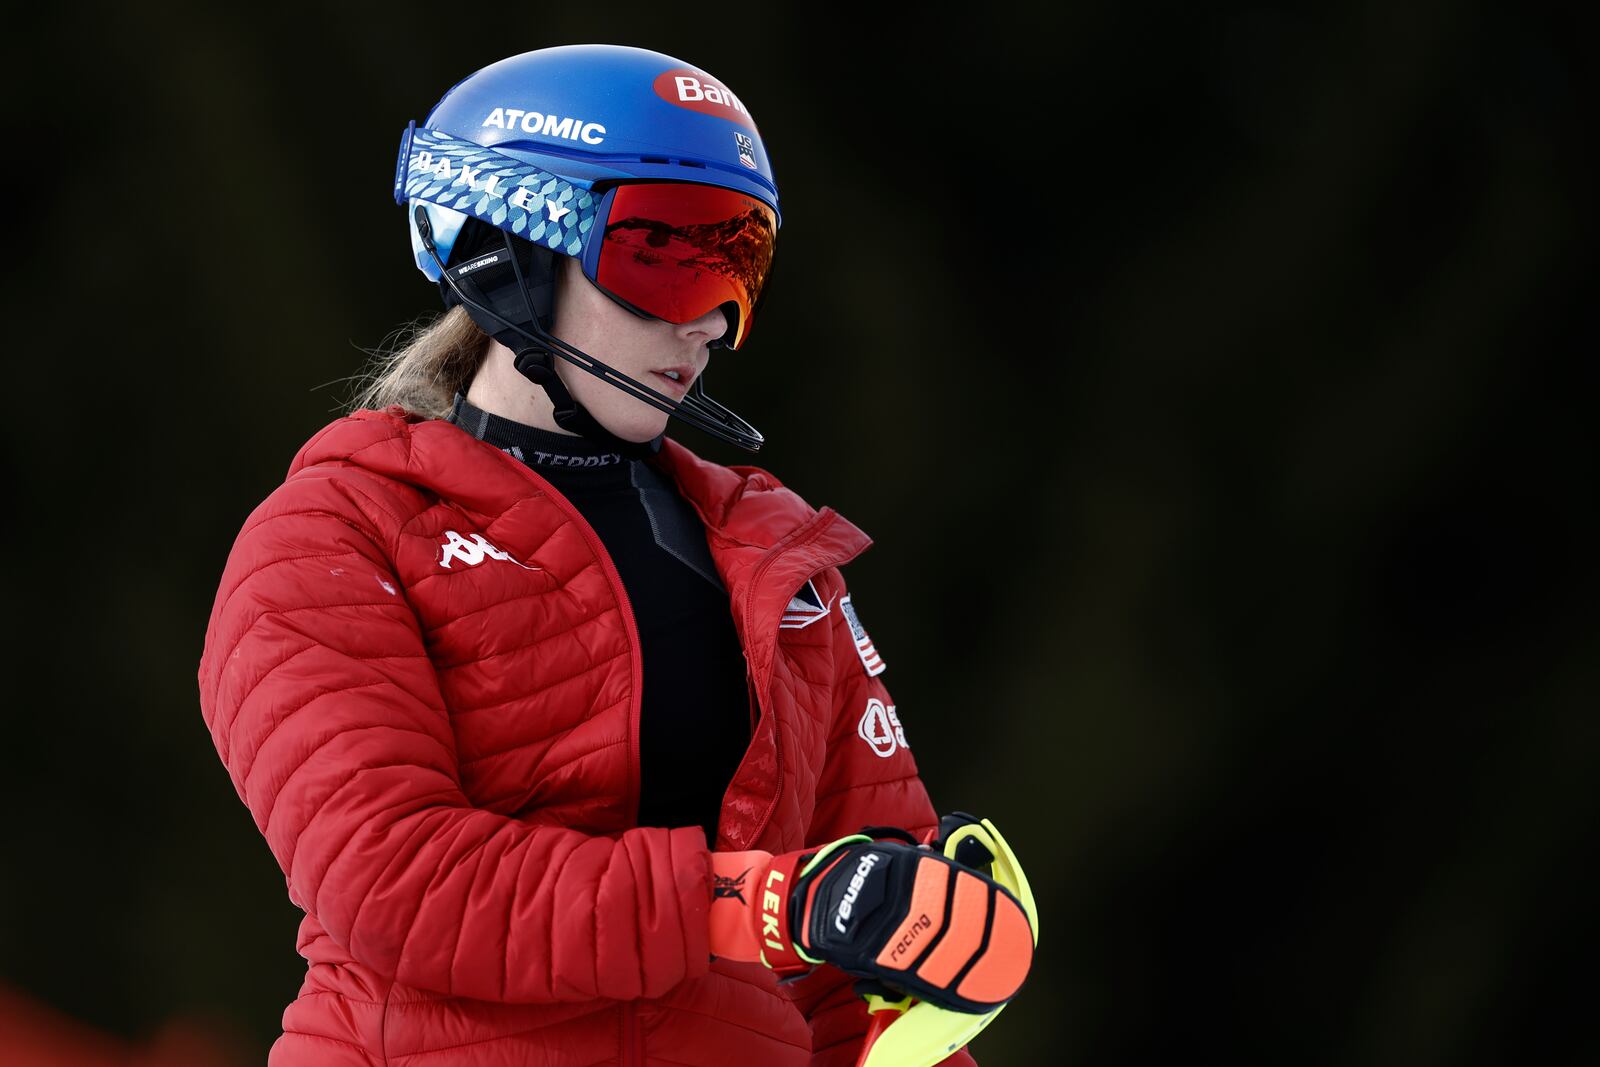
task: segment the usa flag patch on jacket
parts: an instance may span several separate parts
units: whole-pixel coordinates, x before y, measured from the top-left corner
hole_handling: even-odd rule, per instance
[[[851,602],[851,598],[848,594],[840,599],[841,613],[849,625],[858,652],[868,676],[875,676],[886,670],[886,665],[875,649],[872,641],[862,625],[855,609]]]

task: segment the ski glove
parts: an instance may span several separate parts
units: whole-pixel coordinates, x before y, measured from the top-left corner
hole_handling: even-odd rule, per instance
[[[712,854],[711,951],[715,956],[762,963],[784,976],[802,974],[818,963],[830,963],[851,974],[953,1011],[983,1014],[1006,1002],[1017,993],[1031,966],[1034,941],[1026,914],[1012,893],[985,874],[930,849],[858,834],[842,838],[819,848],[774,855],[761,851]]]

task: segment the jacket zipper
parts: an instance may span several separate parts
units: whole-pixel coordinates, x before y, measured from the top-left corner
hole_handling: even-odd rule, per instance
[[[631,1000],[622,1003],[620,1063],[629,1067],[643,1064],[642,1040],[638,1024],[636,1001]]]
[[[764,574],[778,559],[816,539],[837,517],[837,513],[820,514],[813,522],[815,527],[804,531],[804,535],[772,549],[757,565],[752,574],[750,585],[752,593],[757,589]],[[774,770],[776,787],[771,801],[744,845],[745,849],[753,848],[772,819],[782,792],[783,778],[782,739],[777,717],[769,716],[772,721],[774,744]],[[860,552],[842,557],[819,561],[820,565],[807,576],[807,581],[828,567],[841,565],[854,558]],[[750,634],[752,597],[747,598],[745,608],[745,631]],[[769,714],[759,700],[766,687],[755,687],[758,707],[762,715]]]
[[[759,719],[759,701],[756,691],[754,673],[747,660],[747,678],[748,706],[750,726],[750,737],[752,741]]]

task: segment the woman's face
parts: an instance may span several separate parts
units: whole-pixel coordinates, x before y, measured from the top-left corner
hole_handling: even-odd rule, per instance
[[[674,401],[682,398],[710,361],[709,343],[727,332],[726,314],[719,308],[682,325],[640,317],[611,300],[587,280],[577,259],[560,256],[552,332],[554,336]],[[664,431],[669,415],[559,358],[556,371],[568,390],[609,432],[630,442],[647,442]],[[679,381],[667,377],[667,371],[678,371]]]

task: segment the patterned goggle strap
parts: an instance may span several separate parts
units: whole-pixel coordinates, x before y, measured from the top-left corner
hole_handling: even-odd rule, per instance
[[[413,198],[460,212],[567,255],[581,258],[600,201],[586,188],[517,158],[413,124],[405,131],[396,167],[395,198],[402,205]]]

